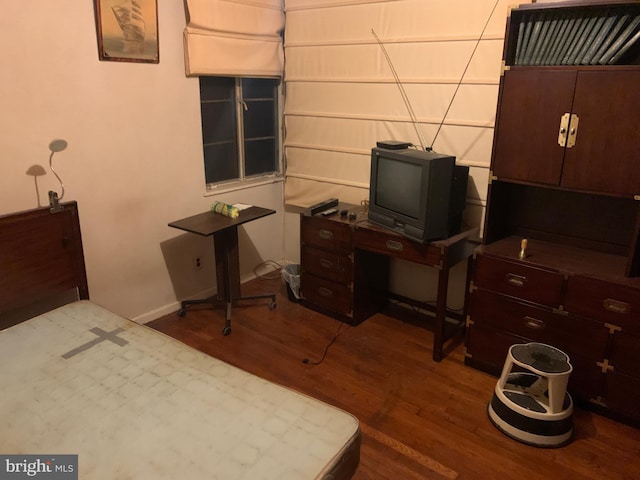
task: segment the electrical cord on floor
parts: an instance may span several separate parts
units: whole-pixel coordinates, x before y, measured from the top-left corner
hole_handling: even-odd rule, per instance
[[[326,347],[322,356],[320,360],[316,362],[312,362],[310,359],[306,358],[302,359],[302,363],[314,366],[320,365],[324,360],[325,359],[329,349],[331,346],[337,339],[339,335],[341,329],[344,324],[343,322],[339,321],[339,325],[337,330],[333,338],[330,342]]]
[[[280,270],[284,267],[276,261],[270,260],[265,261],[259,264],[253,269],[254,275],[258,278],[265,279],[269,280],[270,279],[280,278]],[[262,267],[266,267],[267,266],[271,266],[275,269],[273,271],[267,274],[262,274],[257,271]],[[276,272],[278,273],[271,273]]]

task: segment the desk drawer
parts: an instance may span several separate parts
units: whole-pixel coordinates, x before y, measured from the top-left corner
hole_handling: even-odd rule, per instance
[[[331,311],[348,315],[352,315],[352,301],[353,295],[349,286],[332,282],[322,278],[303,272],[301,279],[301,290],[303,298],[308,302],[318,305],[326,309]]]
[[[302,264],[305,271],[326,279],[336,282],[347,284],[352,282],[353,263],[349,257],[343,254],[339,254],[304,245],[302,249]]]
[[[475,258],[475,269],[474,282],[475,286],[525,300],[555,308],[561,305],[564,278],[561,273],[538,268],[522,263],[512,262],[480,254]]]
[[[565,307],[568,311],[599,319],[620,327],[625,330],[640,336],[640,290],[618,285],[595,279],[581,276],[574,276],[569,278],[565,303]]]
[[[354,233],[354,243],[360,248],[364,250],[380,253],[392,257],[396,257],[430,266],[440,266],[442,263],[443,252],[440,248],[430,244],[424,245],[405,238],[396,234],[373,230],[365,229],[357,229]]]
[[[312,245],[329,251],[349,253],[352,249],[352,242],[351,229],[349,225],[319,217],[311,217],[301,216],[301,241],[303,245]]]

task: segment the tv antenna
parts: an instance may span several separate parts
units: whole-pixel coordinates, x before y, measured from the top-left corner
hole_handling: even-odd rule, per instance
[[[500,0],[496,0],[492,9],[487,19],[480,35],[477,40],[473,50],[469,58],[449,104],[446,110],[442,120],[439,125],[433,140],[430,146],[425,148],[425,144],[424,139],[418,127],[418,122],[408,97],[387,51],[383,43],[379,38],[374,29],[372,27],[372,33],[383,52],[386,60],[391,70],[395,81],[398,87],[419,139],[421,149],[428,151],[432,151],[436,140],[441,129],[446,119],[460,87],[481,40]]]
[[[418,125],[417,119],[403,85],[397,73],[384,44],[380,39],[372,27],[372,33],[381,49],[389,66],[395,81],[398,87],[404,103],[406,107],[419,139],[421,148],[425,151],[425,144],[424,139]]]

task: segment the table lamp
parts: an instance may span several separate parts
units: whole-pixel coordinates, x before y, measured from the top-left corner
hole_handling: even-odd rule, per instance
[[[50,142],[49,147],[51,152],[49,160],[50,168],[60,183],[61,187],[61,193],[59,197],[56,191],[48,191],[49,197],[50,209],[51,213],[61,212],[64,208],[59,203],[62,199],[64,195],[64,185],[60,177],[53,167],[52,160],[54,153],[65,150],[68,144],[66,140],[62,139],[55,139]]]

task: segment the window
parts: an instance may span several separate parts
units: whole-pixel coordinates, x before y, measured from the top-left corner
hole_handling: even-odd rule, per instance
[[[279,172],[278,149],[278,91],[279,79],[214,77],[204,76],[200,78],[200,91],[205,177],[207,185],[240,180]]]

